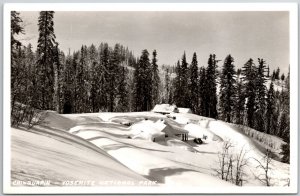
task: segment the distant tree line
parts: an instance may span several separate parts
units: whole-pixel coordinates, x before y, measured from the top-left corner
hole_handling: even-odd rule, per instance
[[[253,59],[249,59],[241,69],[235,70],[234,59],[230,54],[226,57],[220,70],[218,70],[219,61],[214,53],[209,55],[206,67],[198,65],[197,54],[194,52],[190,65],[187,61],[185,51],[180,61],[174,66],[163,65],[161,70],[158,65],[158,54],[155,49],[150,56],[148,50],[144,49],[139,57],[135,57],[132,51],[120,44],[116,44],[112,47],[105,43],[101,43],[97,46],[93,44],[89,46],[82,45],[81,49],[67,54],[60,50],[54,31],[53,11],[41,11],[38,20],[38,29],[39,33],[36,51],[32,51],[31,44],[24,46],[16,39],[16,35],[25,33],[22,24],[22,20],[18,12],[12,11],[11,16],[11,107],[12,125],[15,126],[34,117],[35,110],[54,110],[60,113],[80,113],[104,111],[111,112],[150,111],[156,103],[166,103],[175,104],[179,107],[191,108],[194,113],[200,115],[229,122],[248,126],[262,132],[279,136],[289,143],[289,75],[279,77],[280,72],[279,68],[270,76],[270,70],[266,66],[265,60],[259,58],[256,65]],[[285,84],[281,91],[275,91],[273,81],[281,79]],[[283,146],[285,161],[289,162],[289,146]],[[267,89],[266,84],[268,76],[272,79]]]
[[[290,78],[289,73],[285,79],[284,73],[281,78],[276,79],[280,72],[278,68],[274,73],[276,74],[269,77],[270,84],[267,89],[267,70],[265,60],[259,58],[256,65],[251,57],[241,69],[235,70],[234,59],[231,55],[226,56],[220,71],[217,70],[219,60],[216,60],[216,54],[209,55],[207,67],[202,66],[199,68],[197,61],[197,56],[195,52],[189,66],[186,61],[186,55],[184,52],[181,62],[177,62],[175,71],[176,75],[172,82],[174,92],[166,93],[174,96],[167,100],[170,103],[174,103],[179,107],[187,107],[192,109],[194,113],[199,115],[222,120],[228,122],[247,126],[255,129],[258,131],[278,136],[284,139],[288,144],[283,146],[284,161],[289,163],[289,136],[290,132],[289,117],[290,113],[289,108],[289,92],[290,88],[289,83]],[[281,90],[274,90],[274,81],[281,80],[284,85],[280,85]],[[164,89],[171,89],[170,87]]]

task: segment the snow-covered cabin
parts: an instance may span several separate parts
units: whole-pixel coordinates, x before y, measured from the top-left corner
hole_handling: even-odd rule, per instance
[[[177,123],[174,121],[169,119],[165,119],[164,121],[165,127],[162,131],[163,132],[166,134],[166,137],[170,136],[172,137],[176,136],[175,137],[179,138],[183,141],[187,141],[188,139],[188,137],[189,131],[186,130]]]
[[[142,139],[154,141],[160,141],[165,140],[166,137],[174,137],[182,140],[183,141],[187,141],[188,139],[188,134],[189,132],[178,125],[177,124],[176,122],[167,119],[165,120],[159,120],[155,122],[150,120],[145,120],[138,122],[131,126],[131,138],[136,139]]]
[[[152,112],[164,114],[177,113],[179,112],[177,107],[176,105],[164,104],[156,104],[152,111]]]

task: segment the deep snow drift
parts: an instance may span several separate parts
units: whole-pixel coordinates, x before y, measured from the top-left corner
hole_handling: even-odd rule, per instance
[[[246,135],[238,126],[188,113],[184,114],[172,113],[175,118],[168,118],[164,115],[151,112],[75,114],[61,115],[54,112],[49,112],[44,125],[38,126],[31,131],[26,131],[12,128],[12,178],[21,180],[49,178],[55,186],[64,180],[124,180],[139,181],[148,180],[157,182],[156,185],[167,186],[171,185],[190,186],[236,186],[233,184],[222,180],[215,174],[219,164],[219,154],[225,141],[229,141],[233,144],[232,152],[235,156],[242,149],[246,151],[246,157],[248,161],[245,171],[243,186],[264,186],[264,184],[255,177],[264,172],[258,166],[257,160],[262,161],[267,146]],[[272,186],[285,186],[289,177],[289,165],[272,159],[270,166],[270,177]],[[280,151],[281,139],[277,138],[273,147],[272,151]],[[188,132],[189,136],[188,141],[182,141],[178,134]],[[199,145],[194,142],[193,138],[202,138],[203,144]]]

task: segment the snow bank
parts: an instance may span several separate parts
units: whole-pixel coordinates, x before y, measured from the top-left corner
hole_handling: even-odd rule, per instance
[[[62,114],[60,115],[71,120],[77,123],[75,124],[77,125],[84,124],[97,123],[102,122],[104,121],[100,118],[98,113],[81,113],[77,114]]]
[[[58,129],[62,130],[66,130],[65,131],[76,125],[76,122],[72,120],[61,115],[54,111],[48,111],[50,110],[46,111],[46,117],[43,122],[42,125]]]
[[[172,139],[168,139],[166,142],[167,145],[169,146],[178,148],[186,150],[192,152],[196,152],[196,151],[193,147],[186,143],[182,141],[177,139],[171,138]]]
[[[223,141],[223,139],[219,136],[205,128],[199,125],[191,123],[184,126],[184,129],[189,131],[189,136],[196,138],[203,138],[204,140],[211,141]]]
[[[52,122],[48,125],[69,130],[70,132],[51,130],[53,134],[31,133],[13,129],[13,178],[31,179],[38,178],[40,174],[58,180],[64,178],[69,179],[82,179],[91,178],[100,180],[104,178],[123,179],[145,179],[156,180],[160,185],[171,186],[232,186],[216,177],[214,168],[218,166],[218,153],[221,149],[223,141],[229,140],[233,142],[237,152],[241,148],[249,150],[248,157],[261,159],[264,155],[252,139],[242,133],[239,127],[220,121],[188,113],[171,113],[177,117],[175,121],[157,113],[149,112],[136,112],[132,113],[107,113],[60,115],[53,113],[51,117]],[[273,170],[271,176],[276,185],[283,185],[289,176],[289,165],[278,162],[274,160],[270,166]],[[248,183],[243,185],[263,185],[252,174],[261,172],[256,168],[257,163],[251,159],[247,173]],[[202,138],[204,134],[207,138],[202,145],[195,144],[191,138],[188,142],[179,141],[174,135],[179,133],[189,133],[190,137]],[[162,137],[166,132],[171,133],[161,142],[153,142],[154,138]],[[129,127],[121,124],[125,120],[135,123]],[[129,135],[137,139],[128,139]]]
[[[127,181],[133,181],[148,180],[143,177],[133,172],[113,158],[101,149],[96,150],[88,146],[92,146],[87,142],[83,146],[74,135],[73,139],[62,137],[51,138],[47,135],[43,135],[42,133],[34,133],[12,128],[12,152],[11,150],[12,162],[12,180],[20,180],[25,181],[34,179],[35,180],[42,180],[46,179],[51,181],[51,185],[61,186],[63,181],[70,180],[87,180],[96,182],[109,180],[118,181],[122,180]],[[96,183],[94,186],[98,186]]]
[[[135,124],[130,127],[130,131],[132,139],[142,139],[149,140],[153,141],[156,138],[164,138],[166,134],[161,131],[165,128],[165,126],[164,124],[159,122],[159,121],[156,123],[150,120],[144,120]]]

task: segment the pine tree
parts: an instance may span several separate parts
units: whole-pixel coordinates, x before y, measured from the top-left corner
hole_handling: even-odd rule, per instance
[[[182,106],[182,101],[183,103],[182,96],[183,91],[182,84],[182,74],[180,62],[178,61],[176,65],[176,66],[175,70],[176,76],[173,82],[174,90],[174,96],[173,96],[175,104],[178,106]]]
[[[72,64],[71,69],[72,67],[72,75],[71,75],[73,83],[72,88],[73,109],[73,113],[77,113],[79,112],[79,108],[81,104],[81,94],[80,90],[82,83],[82,77],[83,79],[79,66],[80,68],[79,61],[79,52],[74,52],[72,56],[73,56],[71,63]]]
[[[92,44],[88,49],[88,53],[89,63],[90,71],[89,75],[90,79],[90,95],[91,111],[94,112],[98,112],[99,110],[99,87],[99,81],[100,81],[98,72],[99,68],[99,63],[97,57],[97,52],[96,47]]]
[[[152,106],[156,105],[159,101],[160,99],[159,94],[159,90],[160,80],[158,67],[157,62],[157,57],[156,59],[157,53],[155,49],[152,54],[153,56],[151,65],[152,67]]]
[[[74,83],[72,75],[73,75],[72,68],[72,58],[69,53],[69,55],[66,58],[65,69],[64,73],[63,92],[64,101],[63,108],[63,112],[64,114],[68,114],[73,112],[73,87]]]
[[[87,96],[87,93],[85,87],[85,79],[86,75],[85,71],[86,63],[85,59],[86,59],[84,48],[82,45],[80,52],[81,53],[77,52],[76,54],[76,58],[77,58],[75,62],[77,67],[76,68],[76,76],[75,74],[76,88],[77,92],[75,96],[76,104],[77,102],[76,111],[78,113],[82,113],[86,111],[86,102],[85,100]]]
[[[284,81],[285,79],[285,77],[284,72],[281,76],[281,80]]]
[[[53,101],[54,103],[55,98],[53,97],[54,93],[54,56],[53,52],[56,46],[54,30],[54,23],[53,21],[54,11],[41,11],[38,20],[38,26],[39,34],[37,48],[37,61],[36,74],[37,78],[36,83],[37,87],[36,88],[36,93],[40,99],[37,106],[40,109],[46,110],[50,109],[51,110],[55,109]]]
[[[112,53],[110,62],[108,64],[107,68],[108,74],[107,78],[108,86],[107,90],[108,98],[108,104],[109,112],[113,112],[114,110],[115,104],[115,100],[117,95],[118,87],[118,81],[116,78],[120,70],[121,58],[121,49],[119,44],[116,44]]]
[[[115,84],[110,83],[109,77],[110,79],[110,75],[109,69],[113,70],[110,65],[110,52],[109,47],[107,43],[104,43],[103,46],[102,51],[100,48],[100,63],[96,64],[96,74],[97,74],[96,78],[98,79],[96,84],[97,90],[97,106],[98,106],[97,110],[105,111],[113,109],[113,101],[114,93],[112,97],[110,97],[109,92],[111,90],[111,91],[115,91],[115,89],[109,89],[113,86],[114,88]]]
[[[269,134],[275,134],[276,127],[277,123],[274,118],[275,109],[275,101],[274,86],[272,81],[270,84],[270,86],[267,95],[267,101],[266,99],[267,104],[266,109],[266,133]]]
[[[91,84],[91,80],[89,72],[90,70],[88,62],[88,51],[87,46],[82,46],[80,52],[80,58],[79,63],[82,70],[82,82],[83,86],[81,90],[83,92],[82,101],[82,106],[83,104],[82,111],[85,112],[92,112],[91,107],[90,98]]]
[[[151,85],[152,77],[151,66],[149,58],[149,54],[147,50],[146,49],[142,51],[142,54],[136,67],[134,74],[134,92],[135,110],[138,111],[148,111],[153,108],[152,107],[152,102],[151,104],[152,96],[152,83]]]
[[[126,77],[128,74],[128,69],[123,66],[119,68],[120,73],[119,76],[118,93],[118,101],[116,111],[119,112],[128,112],[129,110],[129,95],[128,88],[127,86],[128,82],[126,78]]]
[[[234,109],[235,119],[235,123],[243,125],[244,123],[244,119],[245,101],[245,97],[244,86],[243,82],[241,78],[241,73],[237,75],[236,90],[236,96]]]
[[[54,61],[54,72],[55,78],[54,76],[55,85],[54,83],[55,89],[55,96],[54,104],[57,112],[62,113],[63,111],[63,107],[64,99],[63,95],[64,77],[64,57],[64,53],[59,50],[58,45],[57,43],[56,45],[53,52],[54,56],[53,55]]]
[[[15,11],[11,11],[11,63],[12,69],[15,66],[16,62],[16,56],[18,52],[19,47],[22,45],[20,41],[16,40],[15,35],[24,34],[24,29],[21,24],[23,22],[19,15],[20,15],[20,13]],[[12,76],[14,76],[13,73]],[[12,77],[11,79],[13,79]]]
[[[275,79],[279,80],[280,78],[279,79],[280,75],[280,68],[278,67],[275,73]]]
[[[243,67],[242,70],[243,77],[242,79],[244,83],[245,87],[245,91],[246,109],[246,123],[249,127],[253,128],[254,122],[254,114],[256,107],[255,108],[256,92],[256,81],[257,71],[256,67],[253,62],[253,59],[250,58]]]
[[[23,21],[22,20],[19,15],[19,12],[13,11],[11,13],[11,113],[12,119],[11,119],[13,122],[13,115],[16,111],[15,105],[16,101],[17,100],[21,90],[19,85],[20,83],[20,77],[21,73],[20,66],[21,62],[20,55],[21,45],[22,45],[20,41],[16,40],[15,36],[20,34],[24,34],[24,30],[22,26],[21,25]]]
[[[284,105],[280,120],[279,127],[282,133],[281,132],[281,136],[286,143],[287,144],[285,144],[281,146],[282,150],[281,154],[283,155],[282,160],[282,161],[286,163],[290,163],[290,69],[286,78],[286,91],[284,91],[282,92],[283,98],[283,105]]]
[[[217,96],[216,92],[217,82],[216,84],[217,74],[216,70],[217,66],[217,61],[215,55],[215,54],[211,55],[210,56],[208,62],[208,66],[206,70],[206,87],[207,91],[206,96],[206,116],[212,118],[218,118],[217,107]]]
[[[265,118],[266,102],[266,87],[265,85],[266,81],[264,73],[265,71],[265,61],[262,59],[258,59],[259,64],[257,70],[257,74],[255,79],[256,93],[256,101],[255,99],[256,104],[255,119],[254,123],[254,127],[256,130],[264,132],[265,130],[265,121],[264,116]]]
[[[190,106],[189,98],[188,83],[188,64],[186,60],[186,56],[185,52],[184,52],[181,63],[181,82],[181,100],[182,102],[177,106],[186,107],[184,108],[189,108]]]
[[[191,109],[194,113],[198,113],[198,106],[199,96],[198,89],[199,91],[198,84],[198,67],[197,56],[195,52],[193,55],[193,57],[189,70],[189,86],[188,91],[189,89],[189,94]]]
[[[270,76],[270,69],[268,64],[267,71],[267,76],[265,76],[269,78]]]
[[[199,85],[198,83],[199,91],[198,89],[199,95],[199,107],[198,105],[199,111],[199,115],[204,116],[206,116],[207,113],[206,108],[207,103],[206,99],[207,95],[206,73],[206,69],[204,67],[200,67],[199,76]]]
[[[271,77],[272,82],[273,81],[275,81],[276,77],[276,73],[274,69]]]
[[[170,94],[170,84],[171,86],[170,82],[169,69],[170,68],[166,68],[165,75],[164,90],[165,92],[163,98],[162,103],[168,103],[170,104],[169,100]]]
[[[221,115],[222,119],[229,123],[232,122],[232,118],[234,109],[235,99],[236,86],[235,74],[236,74],[233,63],[234,61],[233,56],[229,55],[225,58],[220,79],[220,99]]]

